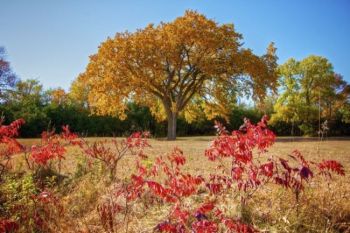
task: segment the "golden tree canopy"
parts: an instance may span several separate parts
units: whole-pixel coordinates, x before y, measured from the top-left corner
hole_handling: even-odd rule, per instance
[[[264,96],[268,88],[274,88],[277,77],[275,73],[276,62],[275,49],[272,44],[268,47],[267,54],[263,56],[254,55],[251,50],[243,48],[241,42],[242,36],[235,31],[233,24],[219,24],[194,11],[186,11],[185,15],[169,23],[160,23],[157,27],[152,24],[135,32],[117,33],[114,38],[109,38],[101,44],[97,54],[91,56],[85,72],[78,77],[89,87],[88,100],[92,111],[97,114],[104,114],[117,115],[121,118],[125,117],[126,103],[131,100],[150,107],[152,113],[159,119],[174,119],[182,111],[188,120],[194,119],[196,115],[205,113],[206,117],[213,117],[217,115],[225,116],[236,99],[238,95],[252,94],[253,98],[260,98]]]
[[[56,88],[56,89],[49,90],[48,93],[52,103],[59,105],[65,104],[67,102],[68,98],[67,94],[64,89],[60,88]]]

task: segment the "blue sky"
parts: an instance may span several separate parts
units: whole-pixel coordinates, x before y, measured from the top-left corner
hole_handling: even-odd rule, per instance
[[[0,0],[0,45],[5,47],[13,69],[22,79],[34,78],[39,80],[47,88],[62,87],[68,90],[71,83],[79,73],[83,72],[88,62],[88,56],[96,52],[99,44],[116,33],[127,30],[132,31],[138,28],[142,28],[149,23],[158,23],[162,21],[170,21],[183,14],[186,9],[194,9],[221,23],[234,23],[237,31],[243,34],[244,46],[252,49],[255,53],[260,54],[264,53],[266,47],[272,40],[276,45],[280,64],[284,62],[291,57],[301,59],[311,54],[325,56],[333,63],[335,71],[343,75],[346,80],[350,83],[350,1],[346,0],[239,0],[222,1],[218,0],[135,0],[113,1],[63,0],[59,1],[43,0],[22,1],[14,0]]]

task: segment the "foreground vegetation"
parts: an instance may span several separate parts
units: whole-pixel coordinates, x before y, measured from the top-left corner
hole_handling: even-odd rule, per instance
[[[197,232],[346,232],[350,230],[350,185],[348,171],[350,167],[350,142],[343,141],[274,143],[274,134],[265,128],[266,121],[262,120],[257,127],[246,121],[244,126],[231,137],[220,124],[216,125],[222,136],[210,138],[206,137],[182,138],[176,141],[147,140],[148,133],[135,133],[126,139],[96,138],[82,139],[71,133],[68,127],[63,127],[63,133],[59,135],[48,132],[44,133],[42,140],[34,139],[14,140],[17,130],[23,122],[18,121],[8,126],[1,126],[1,146],[0,231],[7,232],[185,232],[193,230]]]

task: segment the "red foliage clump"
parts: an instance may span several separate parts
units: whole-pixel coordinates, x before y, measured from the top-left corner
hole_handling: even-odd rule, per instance
[[[329,176],[331,175],[330,172],[331,171],[343,176],[345,175],[345,171],[343,165],[342,165],[338,162],[334,160],[329,160],[327,161],[325,160],[318,164],[318,168],[320,169],[321,173]]]
[[[70,131],[68,126],[62,126],[62,134],[56,134],[52,131],[42,133],[41,145],[35,145],[28,149],[23,146],[15,140],[20,126],[25,122],[19,119],[7,126],[0,125],[0,143],[7,146],[1,153],[1,159],[5,158],[9,161],[11,155],[22,151],[31,156],[25,159],[31,168],[45,166],[56,160],[60,161],[65,158],[66,147],[73,145],[79,146],[84,154],[90,159],[102,162],[109,169],[111,178],[114,178],[119,161],[128,154],[136,155],[137,172],[126,181],[116,180],[113,197],[102,203],[97,208],[102,225],[106,231],[113,231],[116,227],[115,217],[119,214],[130,214],[130,206],[138,201],[143,200],[146,206],[155,203],[167,204],[170,208],[167,217],[155,227],[155,231],[175,233],[195,232],[199,233],[230,232],[243,233],[258,232],[255,228],[245,223],[239,217],[227,216],[218,206],[218,202],[233,193],[239,197],[242,206],[258,189],[269,183],[273,183],[293,191],[298,202],[299,194],[304,190],[305,184],[319,174],[331,177],[331,172],[340,175],[345,175],[344,167],[338,162],[333,160],[325,160],[320,163],[306,160],[300,151],[294,150],[288,158],[293,162],[281,157],[265,156],[260,162],[260,156],[264,156],[267,151],[275,142],[275,134],[267,128],[268,117],[264,116],[258,124],[254,125],[246,118],[240,129],[230,133],[218,122],[216,126],[219,135],[205,152],[205,156],[211,161],[220,162],[214,173],[208,176],[186,173],[183,168],[186,163],[186,158],[182,150],[176,147],[172,152],[165,156],[158,156],[152,164],[143,165],[147,157],[144,153],[144,149],[150,146],[147,140],[149,133],[136,132],[124,140],[120,141],[114,140],[89,143]],[[43,229],[47,228],[44,216],[40,213],[49,214],[44,207],[52,207],[60,212],[59,199],[46,189],[33,196],[33,201],[44,208],[34,213],[34,222]],[[0,220],[0,231],[5,232],[18,229],[18,224],[10,220]],[[188,205],[185,200],[191,198],[196,200],[193,205]],[[1,162],[0,178],[5,167]],[[196,198],[205,192],[206,198]]]

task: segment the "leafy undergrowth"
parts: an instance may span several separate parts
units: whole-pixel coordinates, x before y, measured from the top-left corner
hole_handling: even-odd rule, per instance
[[[209,232],[350,232],[350,183],[343,166],[333,158],[338,155],[319,149],[319,144],[314,144],[314,149],[329,156],[330,160],[323,160],[310,155],[304,155],[296,148],[289,151],[282,150],[272,153],[268,151],[275,142],[275,135],[267,127],[267,120],[265,116],[256,126],[246,119],[244,126],[230,134],[220,123],[216,124],[218,135],[207,147],[203,154],[195,157],[186,155],[181,148],[167,144],[165,152],[160,149],[159,142],[149,143],[147,132],[137,132],[125,139],[86,140],[69,131],[68,126],[63,127],[63,133],[43,132],[41,142],[34,145],[22,143],[15,139],[24,120],[16,121],[9,125],[0,125],[1,158],[0,175],[0,232],[196,232],[200,233]],[[199,144],[191,142],[189,147],[193,149]]]

